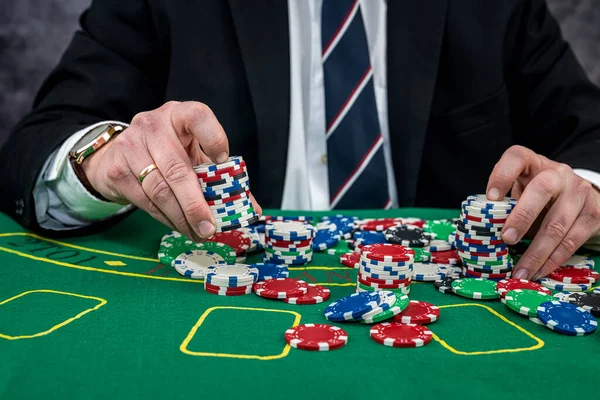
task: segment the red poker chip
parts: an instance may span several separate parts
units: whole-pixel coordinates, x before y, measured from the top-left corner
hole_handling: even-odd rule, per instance
[[[205,281],[204,288],[208,290],[218,291],[239,292],[244,292],[248,290],[248,289],[252,290],[252,285],[236,287],[232,287],[220,286],[212,284],[206,283]]]
[[[257,282],[254,286],[254,290],[257,295],[261,297],[275,299],[284,299],[294,297],[299,297],[305,295],[308,291],[308,285],[305,281],[289,278],[278,278]]]
[[[462,261],[456,250],[449,250],[445,251],[441,251],[431,252],[431,263],[443,264],[458,265],[462,264]]]
[[[310,247],[312,244],[312,239],[297,241],[276,240],[266,236],[265,238],[265,242],[274,246],[279,247]]]
[[[302,296],[283,299],[284,302],[291,304],[316,304],[321,303],[330,298],[331,293],[329,289],[323,286],[310,284],[308,287],[308,292]]]
[[[432,332],[424,326],[415,324],[404,324],[396,322],[386,322],[375,325],[371,328],[370,333],[371,338],[378,343],[392,347],[421,347],[431,342],[432,338]]]
[[[361,249],[361,253],[365,258],[376,261],[401,262],[411,261],[414,257],[414,252],[400,245],[388,243],[381,243],[379,244],[374,244],[365,246]]]
[[[325,324],[303,324],[288,329],[285,333],[286,342],[292,347],[304,350],[321,351],[327,351],[343,347],[348,342],[348,336],[345,331],[338,327]]]
[[[496,240],[487,240],[467,238],[457,233],[456,238],[461,241],[467,243],[481,245],[494,245],[506,243],[504,241],[500,239]]]
[[[547,288],[536,282],[530,281],[528,280],[512,278],[499,281],[496,286],[496,290],[502,298],[510,291],[516,289],[526,289],[533,290],[546,293],[547,294],[552,295],[551,290]]]
[[[229,174],[233,173],[235,175],[241,173],[246,170],[246,165],[245,161],[241,161],[240,163],[232,166],[222,168],[215,171],[204,172],[200,172],[196,173],[197,177],[203,181],[207,181],[207,179],[211,179],[217,177],[220,179],[214,179],[217,180],[222,179],[221,176],[225,174]]]
[[[210,206],[219,205],[226,203],[227,203],[244,198],[249,198],[250,194],[249,190],[244,192],[233,196],[231,196],[222,198],[218,200],[207,200],[207,204]]]
[[[424,225],[426,222],[426,220],[415,218],[409,217],[411,218],[402,218],[402,220],[403,224],[408,225],[413,225],[418,227],[422,229]]]
[[[365,231],[376,231],[380,232],[384,231],[393,226],[398,226],[403,224],[402,219],[398,218],[381,218],[379,219],[368,220],[360,223],[359,229]]]
[[[434,322],[440,317],[440,309],[434,305],[423,301],[411,300],[407,308],[393,318],[393,321],[406,324],[412,323],[413,324],[426,324]]]
[[[244,292],[240,292],[222,291],[216,291],[211,289],[207,289],[206,292],[212,294],[224,296],[240,296],[250,294],[252,293],[252,290],[248,290]]]
[[[239,175],[246,173],[247,175],[247,170],[244,166],[244,168],[240,168],[233,170],[229,172],[218,172],[214,175],[209,176],[201,177],[197,175],[201,183],[209,183],[219,181],[223,179],[227,179],[234,178]]]
[[[340,257],[340,261],[343,265],[348,267],[351,268],[357,269],[359,268],[361,255],[357,252],[347,252],[349,253],[342,254]]]
[[[400,284],[383,284],[366,281],[359,278],[358,277],[358,282],[366,286],[373,287],[371,288],[386,289],[397,289],[409,287],[410,283]]]
[[[566,283],[577,284],[586,284],[593,283],[597,282],[600,277],[600,273],[590,269],[578,268],[572,267],[563,267],[559,268],[550,274],[550,278],[560,282]]]
[[[478,217],[467,214],[463,216],[468,220],[485,223],[494,224],[501,224],[505,223],[507,219],[505,217],[504,219],[500,218],[486,218]]]
[[[359,278],[365,281],[374,283],[383,284],[407,284],[411,282],[411,278],[401,279],[395,280],[397,279],[383,279],[373,278],[369,276],[362,274],[359,270],[358,274],[358,278]]]
[[[508,249],[506,249],[501,251],[495,252],[474,252],[466,251],[461,253],[468,253],[469,256],[486,257],[501,257],[508,254]]]
[[[245,232],[238,230],[233,230],[229,231],[216,233],[205,241],[212,242],[217,242],[225,244],[229,246],[235,250],[237,256],[243,255],[251,246],[252,242],[252,237]]]

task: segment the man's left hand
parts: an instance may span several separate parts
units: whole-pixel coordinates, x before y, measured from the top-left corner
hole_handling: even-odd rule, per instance
[[[519,200],[509,216],[502,230],[502,238],[509,244],[516,244],[525,236],[534,236],[531,245],[519,261],[513,273],[514,278],[535,280],[548,275],[570,258],[581,245],[600,232],[600,193],[587,181],[575,174],[571,167],[551,160],[522,146],[512,146],[503,155],[491,173],[486,192],[489,200],[499,200],[512,189],[512,196]]]

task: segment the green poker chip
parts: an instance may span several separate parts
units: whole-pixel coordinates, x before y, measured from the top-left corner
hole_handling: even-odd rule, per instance
[[[340,256],[348,252],[348,243],[344,240],[340,240],[335,246],[328,248],[325,252],[330,255]]]
[[[435,235],[435,238],[446,240],[450,234],[455,232],[456,228],[450,221],[446,220],[434,220],[428,221],[423,225],[423,231],[427,233],[431,233]]]
[[[527,289],[515,289],[506,293],[506,294],[502,301],[508,308],[517,313],[531,317],[537,317],[537,309],[539,305],[545,302],[554,301],[554,297],[544,292]]]
[[[206,242],[195,243],[194,249],[199,250],[211,251],[221,256],[227,264],[236,264],[236,251],[231,247],[223,243],[217,242],[210,242],[206,241]]]
[[[463,279],[459,279],[452,282],[452,291],[456,294],[465,298],[487,300],[496,299],[500,296],[496,290],[496,281],[478,278],[465,278]]]
[[[414,251],[415,255],[414,262],[426,262],[430,261],[431,257],[431,253],[423,248],[415,247],[410,247],[410,249]]]
[[[399,314],[408,307],[410,301],[408,296],[403,294],[396,294],[396,300],[393,306],[388,309],[378,314],[368,317],[364,318],[360,321],[361,323],[370,324],[381,322],[389,319]]]

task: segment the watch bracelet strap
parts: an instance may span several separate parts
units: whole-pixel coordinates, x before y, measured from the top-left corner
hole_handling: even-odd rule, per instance
[[[70,163],[76,176],[87,191],[92,195],[100,200],[108,202],[110,201],[96,190],[93,187],[89,181],[83,169],[82,165],[78,163],[75,159],[69,158]]]

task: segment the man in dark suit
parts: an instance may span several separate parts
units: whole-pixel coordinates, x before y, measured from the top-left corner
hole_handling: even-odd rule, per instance
[[[542,0],[426,0],[417,3],[398,0],[227,0],[177,1],[108,0],[95,2],[81,18],[82,30],[77,32],[60,62],[40,90],[31,113],[15,128],[0,157],[1,208],[29,228],[53,231],[96,226],[137,206],[172,228],[198,240],[214,233],[214,221],[190,166],[207,161],[222,162],[231,154],[243,155],[251,172],[253,193],[263,206],[299,209],[419,207],[457,207],[467,195],[485,189],[489,199],[499,199],[511,190],[520,200],[503,229],[504,240],[517,243],[530,230],[537,236],[517,267],[515,277],[530,278],[549,274],[600,229],[600,194],[591,184],[600,184],[600,91],[587,79]]]

